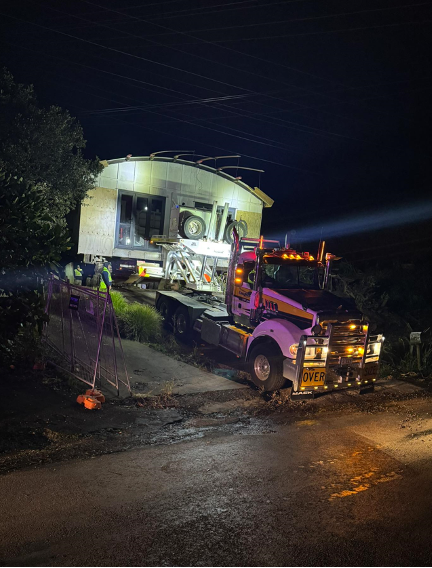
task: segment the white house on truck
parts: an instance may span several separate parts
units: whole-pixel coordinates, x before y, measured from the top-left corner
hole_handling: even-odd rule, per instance
[[[195,161],[189,161],[177,156],[170,157],[154,154],[146,157],[130,157],[103,161],[104,168],[97,180],[97,185],[88,195],[81,207],[78,247],[78,254],[101,256],[107,258],[125,258],[154,262],[163,260],[161,248],[151,242],[154,235],[162,235],[174,239],[181,237],[200,239],[205,237],[216,240],[226,239],[226,227],[234,221],[242,221],[243,231],[247,225],[247,237],[259,237],[261,225],[263,207],[271,207],[274,201],[258,188],[249,186],[239,178],[229,175],[224,167],[217,169],[206,164],[217,162],[214,158]]]

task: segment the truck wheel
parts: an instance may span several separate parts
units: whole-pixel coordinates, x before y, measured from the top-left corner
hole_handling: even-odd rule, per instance
[[[176,338],[182,341],[186,341],[190,337],[191,331],[191,324],[189,314],[187,308],[183,306],[181,306],[175,311],[173,321],[174,334]]]
[[[265,391],[272,391],[280,389],[287,380],[283,377],[283,357],[277,347],[267,344],[260,344],[252,348],[249,357],[249,371],[253,382],[257,387],[261,388]]]
[[[206,232],[206,224],[204,220],[200,217],[196,215],[191,215],[186,218],[182,224],[181,228],[183,233],[186,238],[191,239],[200,239],[204,237]]]
[[[240,239],[246,237],[247,233],[247,226],[246,222],[242,221],[234,221],[229,224],[226,227],[224,235],[224,239],[227,243],[232,244],[233,240],[233,229],[236,228]]]
[[[157,311],[160,313],[164,327],[168,326],[171,322],[172,315],[171,312],[171,307],[169,301],[163,298],[158,302],[157,309]]]
[[[239,222],[238,220],[239,234],[241,234],[241,238],[243,238],[247,237],[248,231],[248,226],[246,221],[242,220],[240,220]]]

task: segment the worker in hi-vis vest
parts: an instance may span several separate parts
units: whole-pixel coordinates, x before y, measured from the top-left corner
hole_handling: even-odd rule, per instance
[[[83,281],[83,271],[80,266],[81,265],[77,265],[74,271],[74,277],[75,285],[82,285]]]
[[[101,273],[101,278],[100,282],[99,291],[104,292],[109,292],[110,289],[112,285],[111,269],[112,269],[111,265],[107,262],[105,262],[103,266],[103,269]]]

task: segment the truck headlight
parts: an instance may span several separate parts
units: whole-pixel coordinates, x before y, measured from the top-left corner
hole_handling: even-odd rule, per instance
[[[328,347],[316,346],[307,346],[305,352],[305,357],[304,355],[305,360],[322,360],[326,359],[328,351]],[[292,344],[289,348],[290,353],[294,359],[297,355],[298,348],[298,344]]]

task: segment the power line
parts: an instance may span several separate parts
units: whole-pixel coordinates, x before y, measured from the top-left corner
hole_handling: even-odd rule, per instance
[[[192,53],[152,40],[146,38],[141,35],[133,34],[128,32],[127,35],[133,37],[170,49],[177,51],[181,53],[201,59],[215,64],[213,60],[195,53]],[[269,81],[268,76],[259,75],[256,71],[252,72],[231,65],[226,63],[217,62],[217,64],[234,70],[249,74],[255,77],[261,77]],[[285,82],[278,79],[279,83],[310,92],[319,96],[326,96],[325,94]],[[86,0],[81,0],[82,2],[102,9],[111,12],[122,15],[120,12]],[[63,13],[71,17],[85,21],[89,21],[85,18],[56,9],[53,9],[57,12]],[[227,83],[222,83],[224,84],[263,96],[262,93]],[[92,24],[97,26],[106,28],[112,30],[116,29],[102,23],[97,22]],[[148,24],[147,20],[133,16],[129,16],[129,18],[143,22]],[[276,100],[286,102],[286,100],[281,98],[268,95],[263,95]],[[156,24],[160,28],[172,30],[168,27]],[[120,52],[133,57],[136,57],[128,52]],[[200,75],[198,76],[210,80],[214,79]],[[189,36],[183,32],[174,32],[179,34]],[[113,49],[102,45],[96,44],[107,49]],[[203,40],[199,40],[205,43],[212,43]],[[160,64],[159,62],[152,61],[153,63]]]
[[[239,29],[259,27],[276,24],[282,24],[306,21],[312,21],[360,14],[409,8],[432,4],[429,2],[422,2],[420,3],[385,7],[360,10],[351,12],[346,12],[299,18],[296,18],[284,20],[275,20],[268,22],[263,22],[230,26],[211,28],[201,28],[189,30],[183,33],[187,34],[203,32],[223,31],[235,29]],[[181,33],[183,32],[174,31],[170,33],[155,34],[146,37],[159,37]],[[92,2],[88,2],[85,0],[80,0],[88,4],[97,5]],[[115,11],[108,8],[104,8],[108,11]],[[121,15],[121,12],[115,12]]]
[[[121,13],[117,11],[110,8],[105,7],[95,3],[88,0],[81,0],[83,2],[90,5],[95,6],[110,12],[121,14]],[[330,98],[335,98],[333,99],[339,101],[341,100],[333,97],[329,97],[324,93],[320,92],[318,93],[310,89],[304,89],[306,88],[296,86],[296,87],[311,93]],[[283,100],[283,102],[286,102],[286,99],[281,99],[278,97],[271,96],[267,94],[266,96],[273,99],[278,100]],[[130,16],[130,18],[139,21],[146,22],[146,20],[134,16]],[[174,30],[173,31],[179,34],[188,36],[189,34],[185,32],[178,32]],[[165,26],[159,25],[157,26],[166,29],[170,30],[172,29]],[[313,129],[313,127],[303,125],[299,125],[305,128]],[[231,65],[221,64],[230,68],[237,69]],[[337,136],[343,136],[335,133],[329,133]],[[209,61],[209,59],[198,56],[202,59]],[[253,74],[255,76],[261,76],[255,72]],[[209,43],[213,44],[212,42],[204,41],[204,43]],[[282,84],[286,84],[286,83],[279,80]],[[182,53],[188,53],[181,50]],[[141,38],[144,39],[148,41],[146,38]],[[260,95],[263,96],[262,92]],[[345,138],[350,138],[349,136]],[[160,45],[162,44],[157,43]],[[192,54],[195,55],[197,54]],[[289,85],[292,86],[294,85]],[[316,129],[319,130],[321,129]],[[135,34],[134,35],[135,38]]]
[[[273,144],[269,144],[248,138],[244,136],[240,136],[232,134],[227,133],[220,130],[213,129],[209,129],[223,134],[259,144],[283,150],[297,149],[287,145],[283,145],[274,140],[262,137],[261,136],[249,133],[245,133],[256,138],[260,138],[269,142],[273,142]],[[170,122],[182,120],[176,118],[169,115],[159,113],[155,113],[150,110],[152,108],[158,108],[165,105],[150,105],[147,107],[142,108],[145,112],[149,112],[153,114],[157,114],[165,118],[169,118]],[[100,116],[102,111],[92,111],[80,108],[81,109],[85,115],[95,115]],[[243,132],[241,131],[224,125],[223,127],[229,130],[236,132]],[[198,119],[198,121],[203,122],[213,122],[208,119]],[[167,103],[167,105],[178,105],[183,103],[179,102],[177,103]],[[230,111],[230,115],[235,114],[239,115],[240,114]],[[50,56],[56,59],[65,59],[54,56]],[[219,120],[223,117],[218,117],[212,120]],[[190,122],[188,123],[195,126],[195,122]],[[190,102],[186,100],[185,104]],[[75,108],[79,108],[74,104]],[[90,66],[83,66],[87,68]],[[82,66],[82,64],[76,64]],[[113,102],[119,102],[118,100]],[[122,110],[123,107],[118,110]],[[207,126],[202,128],[208,128]],[[195,101],[190,101],[191,102],[197,102]],[[204,104],[200,102],[199,104]],[[201,125],[196,125],[198,127]]]
[[[262,118],[256,117],[254,113],[248,111],[244,111],[241,113],[231,110],[229,106],[218,104],[225,109],[230,109],[227,111],[234,115],[245,117],[249,117],[253,118],[258,121],[275,126],[279,126],[287,128],[311,135],[314,135],[334,140],[334,136],[353,140],[359,142],[365,143],[369,145],[374,145],[372,142],[365,140],[349,136],[342,135],[337,133],[330,132],[305,125],[282,119],[275,119],[279,122],[270,122],[267,120],[263,120]],[[225,134],[246,140],[251,142],[255,142],[259,144],[270,145],[265,143],[257,141],[227,133]],[[276,143],[271,146],[273,147],[281,149],[280,145],[275,141],[273,140],[271,141]],[[74,62],[74,64],[84,67],[95,69],[91,67],[86,65],[80,64]],[[104,111],[90,111],[89,114],[94,113],[94,114],[99,113]],[[234,131],[239,131],[230,127],[225,127],[233,130]],[[178,92],[178,91],[171,89],[167,89],[174,92]],[[105,71],[98,69],[100,72],[106,73]],[[166,103],[169,104],[182,104],[180,103]],[[63,58],[54,57],[58,59],[62,59]],[[285,124],[291,125],[286,127]],[[221,130],[217,132],[223,133]],[[249,133],[252,136],[257,136]],[[159,87],[164,89],[166,87]],[[22,47],[21,45],[16,47]],[[112,72],[106,72],[112,74]],[[198,104],[202,104],[199,101]],[[165,114],[160,116],[166,116]],[[125,77],[120,75],[119,75],[121,77]],[[199,127],[201,125],[196,125]],[[128,79],[135,80],[130,78]],[[172,120],[176,120],[175,118]]]
[[[241,10],[245,8],[249,10],[266,8],[277,5],[285,5],[303,2],[308,2],[312,0],[280,0],[259,5],[239,6],[248,3],[254,2],[256,0],[245,0],[241,2],[226,3],[214,5],[209,7],[193,8],[186,9],[168,12],[163,12],[159,10],[159,14],[152,14],[146,17],[150,21],[154,20],[180,18],[194,16],[217,14],[232,11]],[[123,10],[130,10],[141,7],[149,7],[158,4],[144,4],[134,7],[126,6]],[[120,7],[118,14],[130,17],[130,14],[126,14]],[[84,25],[80,26],[74,26],[74,29],[82,29],[88,27],[88,25]],[[100,13],[95,11],[88,13],[88,15]],[[111,20],[107,23],[115,23],[119,20]],[[225,9],[212,10],[216,7],[222,7]],[[233,6],[238,5],[230,8],[226,6]]]
[[[71,37],[83,42],[93,44],[103,48],[121,53],[128,56],[135,57],[139,59],[143,59],[157,64],[180,70],[180,69],[173,66],[168,65],[157,62],[131,54],[118,50],[101,45],[79,37],[56,30],[54,30],[46,26],[41,26],[40,24],[36,24],[32,22],[28,22],[24,20],[24,22],[29,23],[36,26],[53,31],[57,33]],[[353,139],[357,141],[369,143],[370,142],[350,137],[349,137],[335,133],[324,131],[321,129],[316,129],[313,127],[306,126],[302,124],[294,123],[291,121],[281,121],[287,123],[302,127],[300,128],[293,128],[309,134],[314,134],[324,136],[327,134],[327,137],[335,136]],[[262,94],[257,92],[251,91],[247,89],[241,89],[262,96]],[[202,77],[208,79],[207,77],[194,73],[191,74]],[[13,16],[9,16],[14,19],[21,20]],[[285,102],[287,100],[281,99]],[[318,134],[317,132],[323,132]],[[86,2],[91,4],[91,2]],[[186,73],[191,73],[190,71]],[[214,80],[213,78],[209,80]],[[233,84],[229,86],[234,86]]]
[[[213,42],[217,44],[222,43],[232,43],[248,41],[259,41],[265,39],[275,39],[292,37],[296,37],[316,35],[336,33],[344,33],[353,31],[357,31],[401,26],[408,25],[420,25],[432,22],[430,19],[425,19],[420,21],[409,21],[387,24],[359,27],[347,28],[309,32],[285,34],[278,35],[264,36],[248,38],[240,38],[220,40],[216,40]]]
[[[196,38],[201,42],[206,44],[213,45],[219,48],[243,55],[247,55],[248,57],[268,63],[274,63],[270,61],[256,56],[249,55],[234,49],[219,45],[219,44],[208,40],[204,40],[200,38]],[[347,88],[344,84],[333,80],[326,79],[314,74],[302,71],[286,65],[276,64],[279,66],[306,75],[328,81]],[[330,96],[326,93],[319,92],[301,87],[295,86],[295,88],[299,88],[308,92],[334,100],[338,102],[344,102],[339,99]],[[95,6],[108,11],[122,15],[120,12],[95,3],[88,0],[81,0],[87,4]],[[177,34],[189,37],[195,37],[186,32],[174,30],[173,29],[163,25],[156,24],[158,27],[172,31]],[[148,20],[134,16],[128,16],[132,19],[148,23]],[[269,97],[279,100],[286,102],[286,99],[281,99],[278,97]],[[263,76],[252,72],[254,76]],[[283,84],[292,85],[279,80]],[[347,104],[356,104],[354,101]],[[203,59],[207,60],[209,59],[205,58]],[[232,68],[234,67],[230,66],[228,67]],[[312,105],[311,108],[315,108]],[[183,52],[188,54],[188,52]],[[242,69],[241,71],[246,71]]]
[[[0,14],[9,18],[49,31],[72,38],[87,44],[92,45],[120,54],[157,65],[184,73],[210,81],[232,87],[238,88],[235,85],[209,77],[168,64],[159,62],[145,57],[133,54],[114,48],[102,45],[102,44],[64,32],[39,24],[1,12]],[[239,87],[246,92],[250,90]]]
[[[264,94],[246,89],[237,86],[237,88],[262,96],[266,96],[273,99],[282,101],[287,103],[286,99],[282,99],[279,97],[275,97],[268,94]],[[308,92],[336,100],[336,101],[341,102],[338,98],[330,97],[322,92],[318,92],[302,87],[295,86],[295,88],[299,88]],[[81,0],[90,5],[98,7],[107,11],[109,11],[123,15],[116,11],[94,3],[86,0]],[[76,15],[66,13],[62,11],[53,9],[58,12],[63,13],[69,16],[87,21],[86,19],[79,16],[74,16]],[[130,16],[130,18],[141,21],[146,22],[146,20],[134,16]],[[135,34],[128,34],[134,37],[137,37],[141,39],[145,39],[147,42],[152,40],[147,40],[141,36],[135,36]],[[229,65],[222,63],[221,65],[238,70],[239,69]],[[120,52],[132,57],[136,57],[134,55],[127,52]],[[115,29],[108,26],[103,25],[105,24],[95,24],[103,27],[107,27],[109,29]],[[165,26],[156,25],[165,29],[171,30],[172,29]],[[207,61],[213,61],[206,58],[204,58],[195,54],[198,57]],[[113,49],[99,44],[95,44],[107,49]],[[205,43],[212,43],[213,45],[217,45],[212,42],[208,42],[204,40],[199,40]],[[189,55],[189,53],[184,51],[173,48],[180,52],[185,53]],[[187,33],[181,32],[176,32],[183,35],[188,35]],[[164,45],[157,42],[151,42],[160,45]],[[260,76],[255,73],[250,73],[255,76]],[[77,38],[83,41],[88,41],[81,38]],[[307,128],[313,128],[303,125],[301,125]],[[241,71],[249,73],[248,71],[243,70]],[[287,84],[290,86],[294,86],[295,85]],[[158,62],[152,62],[158,64]],[[230,85],[234,87],[236,85]],[[282,82],[286,85],[287,83]],[[58,33],[63,33],[62,31]],[[353,102],[349,104],[354,104]],[[77,36],[73,36],[74,38]]]
[[[103,48],[117,52],[132,57],[145,60],[150,62],[177,70],[182,70],[176,67],[151,60],[126,52],[105,46],[104,45],[89,41],[79,37],[56,30],[51,30],[60,34],[69,36],[74,38],[80,41],[93,44]],[[264,95],[261,93],[248,89],[216,80],[216,79],[209,78],[202,75],[187,71],[184,72],[189,73],[193,75],[227,85],[232,87],[239,88],[245,91],[261,96],[267,96],[272,99],[279,100],[286,102],[286,99],[280,99],[279,97],[275,97],[271,95]],[[64,13],[70,16],[85,20],[86,22],[86,19],[79,16],[72,15],[59,10],[53,9],[58,12]],[[327,96],[322,93],[317,93],[311,90],[300,87],[296,87],[313,93],[322,96]],[[86,0],[82,0],[84,2],[104,9],[104,7]],[[29,22],[26,22],[32,24],[38,27],[42,27],[46,29],[52,29],[42,25]],[[106,27],[111,30],[112,28],[103,24],[96,24],[102,27]],[[236,68],[226,64],[222,64],[222,65],[236,69]],[[198,56],[202,59],[207,60],[209,59]],[[109,11],[114,11],[109,9],[105,9]],[[146,21],[139,18],[140,21]],[[313,128],[307,126],[304,128]],[[251,74],[256,75],[256,72]],[[139,19],[134,17],[133,17],[133,19]],[[183,50],[176,50],[181,52]],[[157,42],[151,42],[154,43],[159,43]],[[165,27],[164,25],[160,27]],[[178,33],[183,33],[182,31]],[[144,37],[140,39],[145,39]],[[188,53],[187,51],[183,53]],[[331,135],[334,133],[330,133]]]

